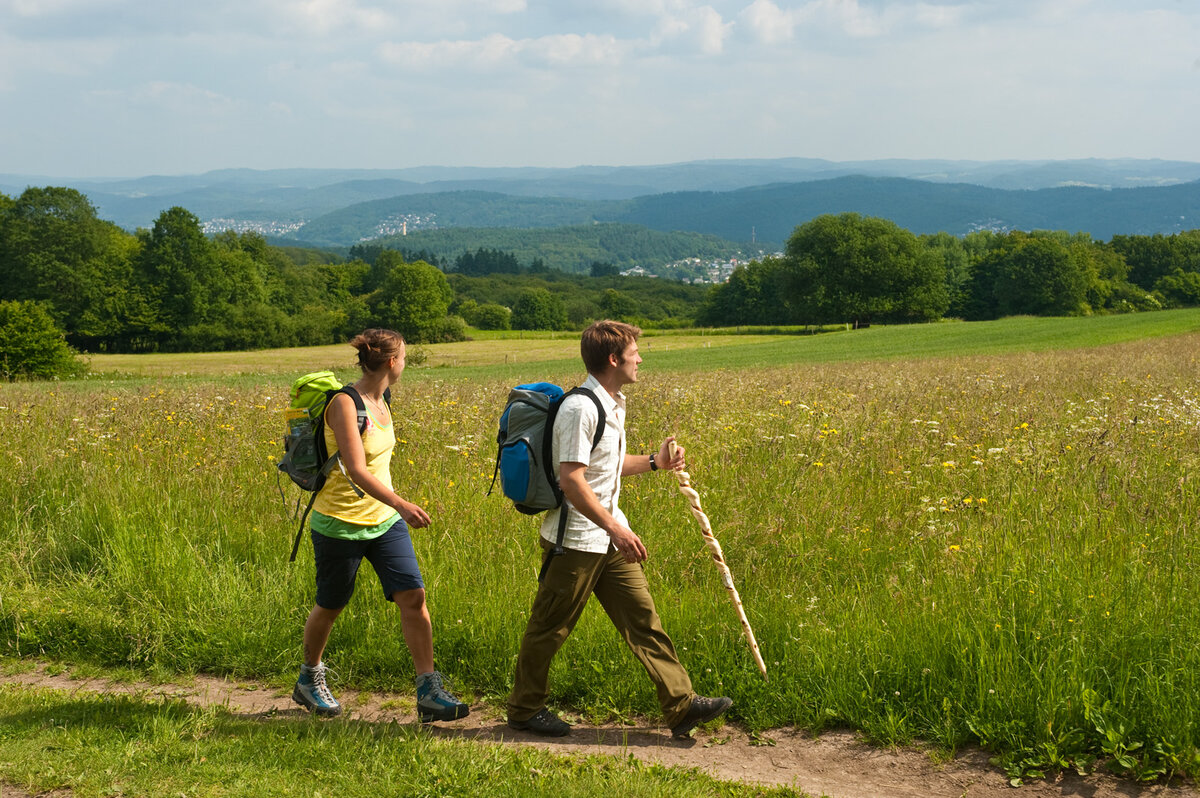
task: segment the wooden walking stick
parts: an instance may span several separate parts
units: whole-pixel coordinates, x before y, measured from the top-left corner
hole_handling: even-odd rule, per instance
[[[746,615],[739,595],[734,585],[731,573],[724,559],[722,548],[712,532],[710,521],[702,509],[697,491],[692,488],[688,472],[680,470],[674,472],[680,492],[689,500],[691,510],[699,525],[714,562],[717,566],[723,583],[736,610],[741,624],[743,633],[751,649],[755,660],[764,680],[768,680],[767,671],[752,629]],[[676,452],[676,443],[672,441],[668,444],[670,458],[673,462]]]

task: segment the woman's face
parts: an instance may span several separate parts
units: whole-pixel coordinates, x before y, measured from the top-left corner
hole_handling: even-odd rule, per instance
[[[405,367],[406,357],[406,348],[405,344],[401,343],[399,353],[391,362],[390,376],[393,383],[398,381]]]

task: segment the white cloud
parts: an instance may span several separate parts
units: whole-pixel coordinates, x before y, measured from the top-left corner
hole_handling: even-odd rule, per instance
[[[710,5],[696,6],[677,2],[669,4],[675,7],[663,9],[651,34],[643,43],[650,50],[662,48],[667,51],[684,52],[698,52],[704,55],[721,55],[726,40],[731,34],[735,23],[725,21],[722,15]]]
[[[725,41],[733,27],[733,23],[726,23],[718,12],[710,6],[705,6],[697,11],[697,19],[695,24],[700,50],[707,55],[717,55],[723,52]]]
[[[965,8],[960,5],[924,3],[894,3],[877,6],[855,0],[814,0],[794,6],[783,7],[772,0],[754,0],[739,15],[747,30],[759,44],[778,45],[792,41],[802,31],[818,38],[833,36],[866,39],[912,31],[948,29],[961,24],[965,17]],[[836,42],[825,39],[824,46],[836,46]]]
[[[100,90],[92,92],[93,96],[109,101],[115,101],[131,108],[146,109],[189,117],[206,117],[226,115],[236,109],[240,103],[220,93],[191,84],[166,81],[153,81],[125,90]]]
[[[760,43],[771,45],[780,44],[792,40],[797,19],[793,12],[782,9],[771,0],[756,0],[740,12],[740,16]]]
[[[371,7],[354,0],[269,0],[267,6],[272,7],[278,22],[288,27],[303,30],[313,34],[324,35],[343,30],[358,31],[368,31],[391,28],[396,22],[395,14],[380,9]]]
[[[517,42],[506,36],[494,34],[482,39],[426,42],[414,41],[384,43],[378,50],[383,61],[408,69],[429,71],[454,67],[479,68],[491,68],[512,58],[517,48]]]
[[[12,14],[17,17],[28,19],[32,18],[47,17],[96,5],[95,0],[0,0],[0,14]],[[112,5],[111,2],[104,5]]]
[[[104,40],[92,41],[74,41],[52,48],[7,35],[0,30],[0,89],[13,88],[34,76],[47,75],[71,77],[87,77],[95,74],[110,62],[118,48],[116,43]]]
[[[568,67],[614,65],[620,62],[628,47],[610,36],[564,34],[517,40],[497,34],[480,39],[430,42],[394,42],[381,45],[380,56],[385,61],[403,68],[425,71],[450,68],[481,69],[489,70],[521,62],[536,66]]]
[[[627,47],[611,36],[564,34],[541,37],[521,43],[519,49],[546,64],[554,66],[576,66],[615,65],[622,60]]]

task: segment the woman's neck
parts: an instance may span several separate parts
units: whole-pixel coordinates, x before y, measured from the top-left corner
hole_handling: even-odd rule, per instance
[[[382,401],[384,392],[389,386],[388,375],[385,373],[364,372],[362,376],[355,384],[360,393],[377,401]]]

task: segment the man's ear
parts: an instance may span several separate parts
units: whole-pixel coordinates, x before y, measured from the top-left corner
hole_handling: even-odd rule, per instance
[[[611,352],[608,356],[608,364],[610,369],[614,369],[620,366],[620,362],[619,355]]]

